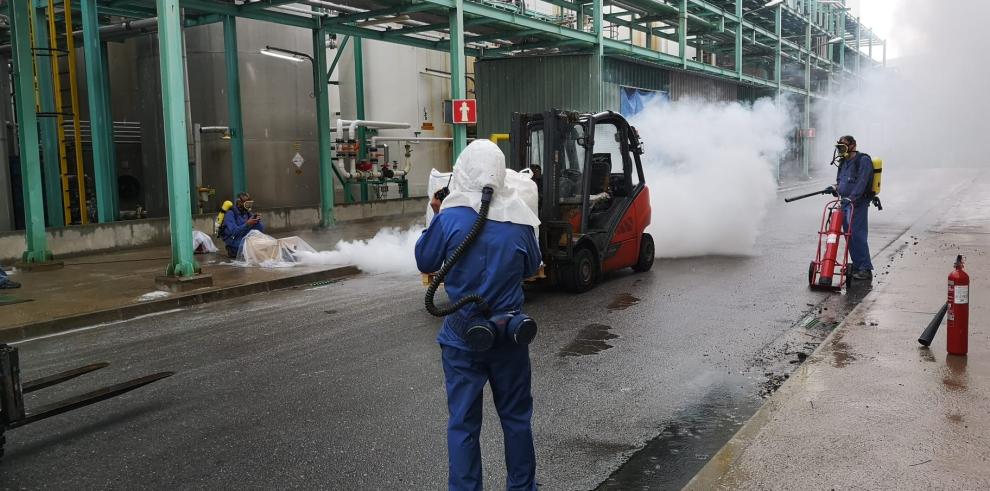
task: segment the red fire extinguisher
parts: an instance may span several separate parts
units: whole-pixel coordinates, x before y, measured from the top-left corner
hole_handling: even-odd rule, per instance
[[[955,269],[948,275],[948,301],[947,338],[947,349],[949,354],[958,355],[966,355],[968,350],[968,319],[970,294],[969,289],[970,282],[968,274],[964,271],[963,257],[959,254],[954,265]]]
[[[828,232],[826,236],[826,244],[825,253],[821,263],[819,285],[824,286],[830,286],[832,285],[835,268],[838,259],[839,240],[843,233],[842,228],[845,219],[843,211],[841,206],[835,206],[831,213],[828,225]]]

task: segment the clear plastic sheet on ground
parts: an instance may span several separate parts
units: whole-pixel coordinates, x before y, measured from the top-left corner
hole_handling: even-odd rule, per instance
[[[194,251],[197,253],[213,253],[218,252],[218,250],[210,236],[199,230],[193,230],[193,241]]]
[[[243,265],[269,268],[290,267],[300,264],[299,253],[316,253],[315,249],[303,240],[295,236],[278,239],[253,229],[245,237],[238,255],[237,262]]]

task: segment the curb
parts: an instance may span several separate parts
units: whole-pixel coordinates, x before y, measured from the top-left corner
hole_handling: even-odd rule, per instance
[[[684,486],[684,490],[732,489],[742,483],[721,482],[744,452],[758,435],[765,425],[770,422],[781,403],[795,396],[798,389],[797,380],[808,375],[809,369],[818,362],[825,360],[828,352],[833,346],[833,339],[838,335],[845,332],[849,321],[858,317],[861,310],[869,308],[875,303],[874,297],[881,292],[872,291],[844,317],[843,321],[824,338],[812,354],[808,358],[780,387],[713,456],[697,474]]]
[[[260,293],[270,292],[314,283],[334,280],[361,273],[357,266],[346,266],[267,281],[236,285],[185,294],[169,298],[134,304],[77,315],[7,328],[0,329],[0,343],[11,343],[41,336],[51,335],[97,324],[125,321],[149,314]]]
[[[728,488],[738,487],[739,483],[719,483],[767,423],[771,421],[774,413],[782,401],[794,396],[799,378],[806,376],[812,363],[824,359],[824,354],[831,349],[833,339],[841,332],[845,332],[849,321],[859,315],[862,309],[866,309],[875,304],[875,297],[883,292],[879,289],[873,289],[855,306],[818,346],[805,362],[801,364],[781,386],[712,457],[698,473],[684,486],[684,490]],[[928,209],[912,224],[894,239],[885,245],[875,256],[897,253],[894,245],[904,237],[927,227],[933,212],[941,205],[937,204]],[[950,194],[957,194],[959,190],[968,187],[971,183],[958,185]]]

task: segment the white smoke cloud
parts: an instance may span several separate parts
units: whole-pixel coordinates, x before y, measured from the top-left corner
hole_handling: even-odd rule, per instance
[[[990,119],[985,115],[990,103],[990,92],[986,88],[986,81],[990,76],[990,65],[984,64],[982,22],[990,13],[990,2],[982,1],[948,0],[933,2],[929,0],[898,0],[889,4],[897,30],[892,30],[888,43],[897,46],[901,57],[888,61],[888,68],[867,72],[862,80],[845,80],[836,101],[821,101],[814,107],[820,116],[817,155],[831,155],[831,145],[840,135],[851,134],[856,137],[859,149],[885,160],[884,182],[897,183],[898,168],[949,167],[985,167],[987,159],[984,142],[990,132]]]
[[[414,257],[415,244],[426,225],[418,224],[404,230],[392,227],[379,230],[374,237],[366,240],[346,241],[339,241],[331,251],[307,252],[296,252],[296,258],[301,265],[355,265],[364,272],[373,273],[416,274],[418,271]]]
[[[708,103],[696,101],[653,102],[630,120],[636,126],[644,143],[643,163],[653,211],[652,223],[648,230],[654,237],[658,257],[684,257],[710,255],[745,255],[754,253],[753,247],[768,206],[775,196],[777,187],[775,173],[777,158],[787,147],[786,136],[793,126],[788,104],[780,100],[761,99],[752,105],[736,103]]]

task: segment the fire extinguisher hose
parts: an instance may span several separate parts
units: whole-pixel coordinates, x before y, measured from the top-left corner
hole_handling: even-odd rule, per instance
[[[443,307],[435,306],[434,299],[436,292],[448,273],[461,257],[468,250],[480,233],[486,221],[494,190],[490,187],[485,187],[482,192],[482,199],[478,217],[462,243],[458,246],[444,263],[431,282],[426,292],[425,305],[428,312],[437,317],[443,317],[451,314],[459,310],[469,303],[475,303],[481,308],[486,317],[491,316],[491,309],[485,300],[477,294],[467,295],[451,305]]]

